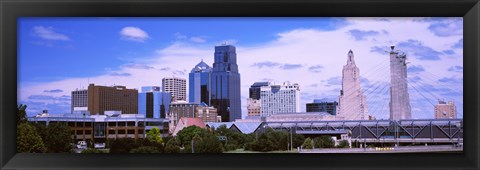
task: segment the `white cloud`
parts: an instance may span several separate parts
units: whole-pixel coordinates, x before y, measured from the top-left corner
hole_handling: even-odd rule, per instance
[[[387,47],[411,40],[421,40],[422,45],[437,51],[454,50],[454,55],[438,54],[439,60],[419,60],[414,51],[407,51],[409,65],[414,66],[421,65],[424,71],[414,74],[422,79],[424,84],[438,85],[445,82],[426,81],[430,79],[453,78],[459,79],[463,77],[462,72],[448,71],[451,67],[458,67],[463,65],[463,48],[452,48],[452,44],[457,43],[462,37],[461,35],[437,36],[429,31],[429,22],[414,22],[412,18],[389,18],[388,21],[369,18],[346,18],[350,24],[339,29],[331,31],[324,31],[313,29],[300,29],[288,30],[278,33],[276,39],[253,46],[237,45],[237,61],[241,78],[241,94],[242,98],[248,97],[248,87],[255,82],[269,80],[279,83],[286,81],[300,84],[301,93],[306,94],[301,96],[301,110],[305,110],[305,103],[310,102],[317,98],[324,98],[339,97],[338,80],[341,80],[342,68],[346,63],[348,50],[352,49],[355,56],[355,61],[360,70],[360,75],[369,81],[363,89],[373,93],[367,97],[367,101],[371,102],[369,109],[378,118],[388,118],[388,88],[383,88],[383,84],[389,83],[389,62],[387,53],[372,52],[371,48],[376,46]],[[138,62],[134,64],[148,64],[148,68],[156,69],[139,69],[130,65],[124,65],[109,72],[128,73],[129,76],[114,76],[107,74],[90,78],[89,82],[101,85],[121,84],[131,88],[140,89],[141,86],[154,85],[160,86],[161,78],[166,77],[177,76],[188,80],[188,74],[192,67],[202,60],[211,66],[213,62],[214,46],[222,43],[210,43],[194,44],[175,40],[170,46],[155,50],[156,57],[149,59],[147,63]],[[20,85],[19,95],[22,100],[28,99],[30,95],[39,95],[46,89],[56,88],[63,89],[64,93],[56,93],[51,95],[69,95],[70,91],[87,85],[88,78],[73,78],[55,82],[33,85]],[[433,118],[433,107],[427,102],[415,102],[424,100],[420,94],[411,94],[413,117],[418,118]],[[356,41],[348,31],[353,29],[380,31],[387,30],[388,34],[373,35],[362,41]],[[294,69],[285,69],[279,66],[287,64],[299,65]],[[445,100],[451,100],[462,101],[462,97],[445,96]],[[246,101],[242,100],[242,110],[244,117],[246,114]],[[179,33],[175,36],[188,40],[189,38]],[[463,113],[462,105],[457,105],[458,113]],[[259,63],[263,63],[263,67],[251,67]],[[429,73],[443,76],[433,78]],[[440,91],[432,91],[438,95],[445,94]],[[378,91],[373,91],[378,83]],[[413,48],[397,50],[416,50]],[[461,88],[453,90],[464,92]],[[312,72],[311,68],[320,68]],[[418,93],[412,89],[410,93]],[[227,44],[234,44],[230,40]],[[273,64],[273,67],[265,67]],[[377,102],[382,98],[383,102]]]
[[[35,35],[43,39],[48,40],[60,40],[67,41],[71,39],[67,36],[63,34],[55,32],[53,27],[35,26],[34,25],[33,30]]]
[[[120,35],[121,35],[123,39],[130,40],[134,41],[143,42],[148,39],[150,38],[148,34],[143,30],[137,27],[129,26],[130,27],[125,27],[120,31]]]
[[[205,43],[206,41],[207,40],[203,37],[192,37],[189,39],[193,42],[200,43]]]
[[[178,32],[174,34],[175,38],[178,40],[186,39],[187,37],[187,36],[182,34]]]
[[[183,34],[179,32],[176,33],[172,35],[175,37],[175,38],[177,42],[187,42],[183,40],[189,40],[190,42],[199,43],[203,43],[207,42],[207,40],[205,36],[198,36],[188,37],[188,36]]]
[[[215,45],[221,45],[225,44],[232,45],[236,45],[238,42],[238,40],[232,39],[227,39],[223,40],[219,42],[215,43]]]

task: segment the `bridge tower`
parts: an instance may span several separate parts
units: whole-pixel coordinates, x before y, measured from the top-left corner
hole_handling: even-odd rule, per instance
[[[402,53],[399,54],[398,50],[394,50],[394,46],[391,46],[390,59],[391,85],[390,83],[390,104],[389,102],[390,110],[390,120],[396,121],[404,119],[411,119],[411,109],[407,83],[407,71],[406,54]]]

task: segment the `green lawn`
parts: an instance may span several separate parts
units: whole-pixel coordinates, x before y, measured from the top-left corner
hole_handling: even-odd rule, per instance
[[[296,150],[292,151],[274,151],[264,152],[254,151],[250,151],[242,149],[235,149],[237,150],[228,151],[223,153],[299,153]]]

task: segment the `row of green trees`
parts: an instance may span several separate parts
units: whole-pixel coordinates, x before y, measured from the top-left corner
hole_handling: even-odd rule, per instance
[[[107,147],[110,147],[110,153],[193,153],[221,153],[226,151],[244,148],[255,140],[255,134],[244,134],[240,132],[232,131],[225,126],[221,126],[215,129],[211,128],[202,128],[195,126],[189,126],[178,132],[175,138],[171,137],[161,138],[158,129],[153,129],[148,132],[146,138],[135,140],[127,138],[121,138],[108,142]],[[226,139],[222,141],[220,138]],[[167,141],[166,143],[162,141]]]
[[[191,153],[192,151],[196,153],[219,153],[223,152],[222,145],[215,134],[205,129],[195,126],[191,126],[180,130],[176,137],[177,138],[170,137],[162,138],[160,132],[159,128],[154,128],[149,131],[145,139],[139,139],[135,140],[131,138],[119,138],[108,142],[107,147],[111,148],[110,149],[110,153]]]
[[[120,138],[109,141],[107,141],[107,147],[110,148],[109,152],[112,153],[179,153],[180,149],[179,144],[177,140],[171,137],[162,138],[160,130],[157,128],[153,128],[145,135],[147,135],[145,139],[139,139],[135,140],[131,138]]]
[[[335,146],[335,143],[333,139],[329,136],[321,136],[313,139],[309,138],[305,139],[304,143],[302,144],[302,148],[304,149],[323,148],[348,148],[349,146],[348,141],[344,140],[343,140],[338,144],[340,145]]]
[[[288,150],[290,146],[289,145],[291,141],[292,143],[293,148],[299,147],[303,142],[305,139],[303,135],[297,134],[290,134],[289,132],[283,131],[276,131],[270,128],[266,129],[265,128],[265,132],[261,134],[256,138],[254,140],[250,142],[246,145],[245,150],[260,151],[265,152],[269,151],[284,150]],[[292,135],[291,139],[290,140],[290,135]]]
[[[26,110],[27,106],[20,104],[17,109],[17,152],[24,153],[43,153],[48,152],[55,153],[68,152],[72,152],[73,146],[71,143],[71,137],[72,133],[70,129],[66,123],[52,123],[47,126],[43,124],[28,122],[26,115]]]

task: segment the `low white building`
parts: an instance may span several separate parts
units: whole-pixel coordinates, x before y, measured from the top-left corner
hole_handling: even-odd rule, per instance
[[[337,120],[335,116],[330,114],[326,112],[295,112],[293,113],[281,113],[273,115],[267,116],[265,119],[266,122],[286,122],[305,121],[328,121]]]

